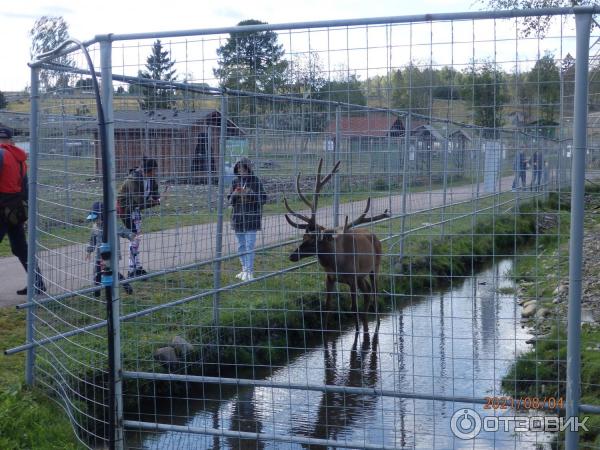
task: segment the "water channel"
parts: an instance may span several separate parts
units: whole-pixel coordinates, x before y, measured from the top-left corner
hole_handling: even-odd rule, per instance
[[[353,329],[324,338],[323,345],[309,350],[296,358],[288,365],[271,372],[264,379],[280,383],[307,383],[315,385],[355,386],[429,395],[460,396],[502,396],[501,381],[516,357],[531,346],[525,342],[532,336],[520,324],[520,308],[514,295],[499,292],[514,285],[506,275],[512,267],[512,261],[507,258],[473,276],[455,280],[450,288],[433,295],[421,297],[396,297],[396,309],[382,318],[378,333],[374,322],[370,324],[369,333],[355,333]],[[460,440],[451,431],[451,416],[460,408],[472,408],[482,416],[494,415],[482,406],[455,402],[386,397],[374,395],[292,390],[276,388],[204,385],[185,399],[158,402],[153,413],[134,419],[190,426],[335,440],[339,442],[362,442],[374,446],[427,449],[448,448],[507,449],[548,448],[551,436],[539,433],[481,432],[474,440]],[[172,432],[142,434],[131,432],[127,436],[128,448],[161,449],[322,449],[327,447],[286,442],[267,442]]]

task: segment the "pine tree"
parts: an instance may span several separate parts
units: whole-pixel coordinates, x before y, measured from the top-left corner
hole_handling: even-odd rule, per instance
[[[138,75],[142,78],[163,81],[176,81],[175,75],[176,71],[173,67],[176,61],[171,61],[168,50],[164,50],[161,41],[157,39],[153,45],[151,54],[148,56],[146,64],[146,71],[140,71]],[[144,83],[141,89],[144,98],[142,105],[142,109],[170,109],[174,104],[173,96],[175,94],[173,89],[163,87],[159,84],[155,85],[149,85]]]
[[[278,43],[278,35],[272,31],[259,31],[257,32],[241,32],[231,33],[225,44],[217,49],[219,69],[214,69],[214,74],[219,80],[222,87],[262,93],[275,93],[286,83],[286,77],[287,61],[283,59],[284,53],[283,46]],[[255,25],[260,25],[265,23],[255,20],[248,20],[238,23],[238,26]]]

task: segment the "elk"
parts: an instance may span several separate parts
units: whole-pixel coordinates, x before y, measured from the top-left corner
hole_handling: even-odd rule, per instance
[[[319,263],[326,273],[326,319],[331,307],[331,298],[336,282],[347,284],[350,289],[352,311],[356,312],[355,330],[359,330],[357,299],[357,290],[363,291],[365,311],[363,323],[364,329],[368,329],[366,318],[373,297],[375,301],[375,311],[377,315],[376,280],[380,265],[382,250],[381,243],[375,235],[364,229],[354,229],[355,226],[389,217],[387,210],[378,216],[366,219],[370,206],[370,198],[368,198],[365,209],[359,217],[350,223],[346,215],[344,226],[340,229],[328,229],[318,224],[316,218],[319,196],[323,187],[339,169],[341,161],[337,162],[329,174],[321,180],[322,158],[319,163],[312,202],[310,202],[302,192],[300,186],[301,173],[297,173],[296,188],[299,198],[311,209],[310,217],[295,211],[289,205],[286,197],[283,201],[289,214],[285,214],[285,218],[291,226],[305,231],[302,242],[289,256],[290,261],[296,262],[305,257],[317,256]],[[290,216],[300,220],[301,222],[294,221]]]

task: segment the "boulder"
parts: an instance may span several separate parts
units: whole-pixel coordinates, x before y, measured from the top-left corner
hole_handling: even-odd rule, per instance
[[[539,318],[543,318],[548,316],[552,313],[551,312],[548,308],[542,307],[535,313],[535,316]]]
[[[171,341],[170,345],[175,351],[177,355],[180,360],[187,360],[189,356],[193,351],[194,349],[193,345],[184,338],[180,336],[175,336]]]
[[[529,300],[528,300],[522,303],[523,308],[525,308],[532,304],[536,304],[537,302],[537,300],[533,299]]]
[[[174,348],[170,346],[165,346],[167,347],[162,347],[157,349],[154,353],[154,359],[158,362],[165,367],[170,368],[177,364],[178,360],[176,352]]]
[[[534,302],[523,308],[522,313],[522,317],[524,318],[528,318],[533,317],[536,312],[537,307],[537,303],[535,302]]]

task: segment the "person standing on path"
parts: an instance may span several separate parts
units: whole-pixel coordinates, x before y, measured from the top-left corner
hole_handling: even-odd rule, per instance
[[[267,197],[260,180],[252,171],[252,162],[247,158],[242,158],[235,163],[233,171],[236,176],[232,182],[232,186],[228,195],[228,199],[233,209],[231,220],[231,224],[237,239],[242,271],[235,276],[242,281],[252,280],[254,276],[254,261],[255,255],[254,250],[256,239],[257,231],[261,229],[262,207],[266,203]]]
[[[523,188],[524,190],[526,187],[526,175],[527,167],[528,163],[524,151],[520,150],[515,156],[515,162],[514,166],[515,174],[515,178],[513,184],[513,189]]]
[[[156,179],[156,174],[158,167],[156,159],[143,157],[142,167],[137,167],[132,169],[120,188],[117,200],[117,211],[126,228],[130,231],[134,233],[134,237],[129,244],[129,271],[128,275],[130,278],[143,275],[147,273],[143,268],[139,256],[139,249],[142,227],[142,221],[141,210],[153,207],[160,204],[160,196]]]
[[[544,167],[543,155],[541,150],[537,149],[534,153],[531,160],[532,162],[532,179],[530,189],[533,190],[539,190],[542,183],[542,178]]]
[[[12,139],[13,133],[12,129],[0,124],[0,242],[2,242],[5,236],[8,236],[12,253],[17,257],[26,271],[28,270],[28,250],[25,229],[28,213],[28,190],[27,167],[26,161],[29,156],[25,151],[14,145]],[[36,268],[34,278],[35,293],[38,294],[47,290],[38,266]],[[17,291],[17,295],[27,295],[27,287]]]

